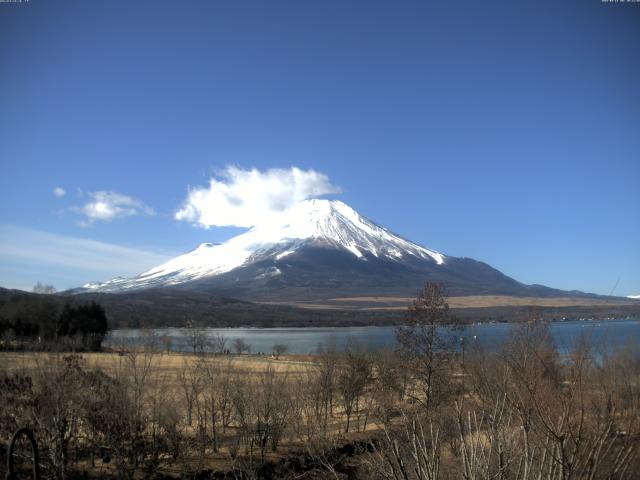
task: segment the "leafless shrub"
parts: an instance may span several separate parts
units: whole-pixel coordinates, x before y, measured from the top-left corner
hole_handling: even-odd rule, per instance
[[[435,480],[441,478],[441,448],[439,432],[431,423],[425,426],[420,419],[404,416],[401,428],[395,431],[390,431],[387,427],[383,427],[383,435],[381,447],[373,444],[374,450],[369,459],[369,464],[372,468],[372,472],[377,478],[393,480]]]

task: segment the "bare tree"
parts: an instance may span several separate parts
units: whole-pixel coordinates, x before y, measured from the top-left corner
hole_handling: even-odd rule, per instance
[[[231,385],[234,373],[232,360],[230,359],[221,365],[218,361],[212,361],[201,359],[198,364],[203,382],[202,387],[203,399],[208,413],[213,451],[217,452],[219,448],[221,435],[225,433],[230,423],[232,414],[231,389]]]
[[[472,478],[472,473],[482,471],[497,478],[584,479],[609,478],[624,478],[638,446],[634,436],[638,431],[638,402],[627,402],[630,397],[638,399],[637,373],[626,376],[634,370],[610,366],[605,355],[599,363],[586,341],[577,346],[568,357],[561,361],[550,337],[548,324],[537,317],[513,329],[510,340],[496,353],[478,352],[470,363],[474,387],[483,408],[482,413],[458,410],[460,422],[460,441],[465,478]],[[628,378],[622,382],[626,387],[614,384],[621,377]],[[624,425],[624,434],[619,433],[618,425]]]
[[[254,430],[260,448],[261,460],[264,461],[266,448],[269,444],[272,451],[276,451],[289,421],[289,413],[291,402],[291,391],[286,373],[277,375],[271,364],[265,372],[260,375],[258,387],[254,397],[255,405],[254,411],[256,415]]]
[[[346,349],[342,364],[338,366],[337,384],[343,409],[346,416],[345,434],[349,431],[351,417],[354,411],[358,411],[360,400],[364,393],[365,388],[369,382],[371,377],[371,363],[370,358],[367,353],[357,349],[350,345]]]
[[[336,346],[332,343],[325,345],[319,345],[318,347],[316,359],[318,367],[316,376],[314,377],[317,383],[318,402],[316,411],[321,421],[321,434],[324,438],[328,433],[329,425],[329,420],[333,415],[334,396],[336,388],[336,378],[337,362],[338,356],[336,350]]]
[[[186,325],[185,333],[189,343],[194,355],[197,354],[201,354],[205,352],[207,341],[206,334],[206,330],[192,321],[188,321]]]
[[[440,283],[427,282],[409,308],[405,320],[405,325],[397,328],[396,335],[402,354],[412,369],[422,390],[422,395],[415,398],[424,405],[427,411],[441,403],[450,383],[446,376],[446,367],[448,363],[447,353],[451,352],[455,344],[455,335],[443,331],[443,327],[448,327],[451,323],[446,295],[444,288]]]
[[[144,351],[152,354],[161,352],[161,340],[158,336],[153,330],[147,329],[143,329],[140,336],[142,347]]]
[[[277,360],[280,356],[283,355],[287,352],[289,348],[287,344],[281,343],[277,343],[273,345],[272,350],[274,355]]]
[[[326,421],[324,405],[325,394],[322,387],[321,377],[321,373],[315,369],[305,371],[300,375],[295,377],[295,382],[294,391],[298,393],[294,397],[295,404],[294,411],[295,428],[300,438],[305,438],[310,441],[324,436]]]
[[[375,403],[375,412],[377,417],[383,424],[387,424],[391,419],[393,412],[398,409],[400,404],[403,400],[409,378],[408,372],[399,355],[389,349],[383,349],[377,352],[373,358],[373,383],[371,396]]]
[[[40,364],[36,370],[38,385],[38,394],[35,399],[39,414],[36,418],[40,434],[49,446],[48,452],[54,475],[56,479],[65,479],[69,473],[68,469],[70,457],[70,451],[80,435],[80,417],[84,398],[82,394],[82,357],[75,355],[66,355],[56,354],[49,357],[46,365]]]
[[[186,409],[188,426],[191,426],[193,422],[193,408],[202,389],[202,383],[201,372],[196,363],[192,363],[186,360],[184,360],[177,376],[178,383],[182,391]]]
[[[167,335],[164,335],[160,337],[160,341],[162,344],[164,348],[166,354],[169,355],[171,352],[173,345],[173,341],[171,336]]]
[[[253,434],[254,402],[251,401],[253,386],[246,377],[239,376],[235,376],[232,383],[231,394],[231,399],[233,406],[236,429],[236,436],[232,441],[229,449],[231,457],[235,459],[238,454],[239,445],[244,445],[245,451],[251,462],[253,459],[253,453],[255,446],[255,438]]]
[[[226,349],[227,338],[219,333],[217,333],[212,337],[211,337],[209,342],[213,353],[218,355],[224,353]]]
[[[91,444],[99,446],[104,462],[112,462],[118,477],[132,479],[142,470],[151,473],[157,471],[159,459],[162,453],[159,440],[163,435],[159,422],[158,408],[160,404],[155,401],[162,387],[158,385],[154,363],[154,349],[145,349],[142,353],[132,350],[119,358],[120,362],[113,368],[113,377],[103,375],[95,376],[83,391],[90,393],[89,400],[83,419],[86,430],[91,432]]]
[[[245,352],[249,353],[250,351],[250,347],[249,345],[244,339],[240,338],[236,338],[232,343],[234,351],[238,354],[241,355]]]

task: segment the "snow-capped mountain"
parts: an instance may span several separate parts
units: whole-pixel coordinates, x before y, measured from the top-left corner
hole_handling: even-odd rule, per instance
[[[640,300],[640,295],[630,295],[626,298],[633,299],[635,299]]]
[[[310,299],[349,295],[415,294],[416,289],[426,280],[443,281],[453,293],[524,293],[551,294],[551,289],[525,286],[483,263],[471,259],[451,257],[413,243],[370,221],[342,202],[325,200],[306,200],[222,244],[203,243],[194,250],[131,278],[115,278],[104,283],[94,282],[86,284],[75,292],[109,292],[116,293],[156,287],[169,287],[226,294],[242,298],[278,300],[292,297]]]
[[[368,255],[395,260],[410,256],[441,264],[445,263],[445,255],[417,245],[394,234],[363,217],[343,202],[316,199],[302,202],[257,227],[222,244],[204,243],[194,250],[151,269],[133,278],[118,277],[104,283],[92,282],[82,286],[89,290],[109,291],[174,285],[225,273],[264,257],[273,257],[277,262],[294,253],[304,245],[311,243],[343,250],[351,253],[354,257],[365,260]]]

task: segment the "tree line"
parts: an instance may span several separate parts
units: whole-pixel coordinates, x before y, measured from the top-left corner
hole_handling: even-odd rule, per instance
[[[35,295],[26,294],[15,296],[8,301],[0,302],[0,347],[5,350],[20,349],[42,350],[49,349],[87,350],[98,351],[108,330],[108,321],[104,308],[94,301],[83,303],[72,304],[67,301],[62,303],[61,299],[50,295]]]

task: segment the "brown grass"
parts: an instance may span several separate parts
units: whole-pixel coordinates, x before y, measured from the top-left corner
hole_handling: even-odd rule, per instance
[[[149,378],[147,389],[150,398],[159,394],[174,400],[182,418],[187,414],[179,377],[181,370],[203,359],[208,363],[219,363],[222,368],[232,362],[232,374],[237,377],[258,379],[260,375],[270,368],[278,374],[287,376],[290,381],[294,381],[296,377],[304,375],[317,367],[312,355],[289,354],[280,356],[277,360],[273,357],[253,354],[239,355],[200,356],[188,353],[156,351],[152,354],[151,369],[153,373]],[[39,369],[62,363],[63,359],[74,353],[64,352],[0,351],[0,370],[8,373],[18,372],[36,377]],[[122,373],[130,358],[129,354],[136,351],[131,350],[122,354],[115,352],[79,352],[84,370],[99,370],[111,376],[115,377]],[[235,464],[230,458],[230,447],[224,444],[231,436],[235,435],[235,427],[231,427],[226,435],[220,434],[223,443],[217,453],[208,452],[205,463],[200,465],[197,450],[188,453],[188,462],[193,469],[208,468],[222,471],[232,469]],[[329,421],[329,429],[332,435],[337,435],[344,441],[362,436],[378,429],[379,425],[372,420],[364,428],[346,435],[343,432],[346,416],[336,404],[333,415]],[[284,458],[294,452],[305,452],[308,446],[302,438],[287,437],[281,444],[277,452],[267,451],[267,459],[273,461]],[[94,473],[115,475],[114,466],[97,461],[96,468],[92,468],[87,462],[77,463],[76,467],[85,469]],[[181,467],[177,463],[163,467],[163,472],[179,476]],[[196,437],[196,420],[192,426],[185,426],[185,434]],[[144,351],[139,351],[139,361],[143,363]]]
[[[523,307],[527,306],[548,307],[577,307],[633,305],[638,302],[622,298],[598,298],[564,297],[549,298],[533,297],[524,297],[501,295],[477,295],[475,296],[460,296],[448,298],[449,307],[458,309],[497,307]],[[325,301],[305,302],[294,302],[289,304],[300,308],[313,309],[325,309],[379,311],[405,310],[414,298],[387,296],[373,296],[369,297],[354,297],[332,298]],[[282,302],[263,302],[271,304],[286,304]]]
[[[260,373],[265,371],[271,366],[277,373],[297,374],[306,371],[313,366],[308,355],[292,355],[282,356],[277,360],[268,356],[250,355],[222,355],[220,356],[207,356],[208,362],[218,362],[222,365],[232,359],[234,370],[247,372]],[[71,353],[26,352],[0,352],[0,360],[3,370],[31,370],[40,365],[46,365],[58,357],[69,355]],[[174,353],[157,353],[153,358],[153,366],[156,371],[165,372],[176,372],[187,363],[192,363],[201,357],[191,354]],[[114,372],[124,360],[125,356],[112,352],[104,352],[100,353],[92,352],[81,354],[87,368],[104,370],[106,372]]]

